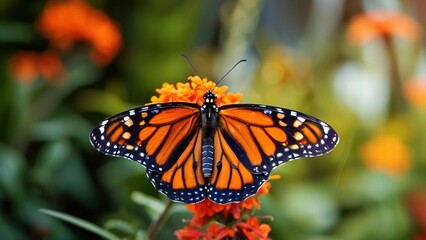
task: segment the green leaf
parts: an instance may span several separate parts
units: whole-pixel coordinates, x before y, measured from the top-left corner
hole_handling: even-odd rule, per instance
[[[135,240],[147,240],[149,239],[145,232],[141,230],[138,230],[135,235]]]
[[[86,206],[95,206],[98,197],[95,193],[95,187],[89,176],[88,170],[84,165],[83,160],[76,149],[69,141],[59,139],[56,141],[49,142],[40,147],[40,150],[35,157],[35,161],[29,174],[32,180],[50,194],[55,195],[60,195],[64,194],[68,196],[72,196],[73,199],[80,201],[80,203]]]
[[[9,22],[2,21],[1,23],[0,21],[0,42],[3,43],[14,43],[12,44],[21,43],[29,43],[33,42],[36,38],[34,34],[34,32],[32,24],[19,22],[13,22],[9,21]]]
[[[103,229],[100,227],[92,223],[82,219],[63,213],[51,210],[45,209],[39,209],[39,211],[50,216],[54,217],[82,228],[99,236],[106,239],[115,240],[120,240],[120,238],[108,231]]]
[[[75,138],[84,143],[88,143],[88,136],[92,127],[90,123],[82,117],[72,113],[68,112],[59,116],[40,121],[35,124],[31,135],[32,140],[43,141],[55,141],[62,140],[68,138]]]
[[[108,220],[104,225],[104,228],[111,230],[114,230],[122,232],[129,235],[133,235],[135,231],[134,230],[131,224],[127,223],[127,222],[120,219],[110,219],[112,220]]]
[[[3,188],[5,192],[11,197],[16,200],[22,198],[24,191],[24,185],[22,180],[24,179],[24,173],[26,166],[24,156],[15,149],[9,147],[5,145],[0,143],[0,188]]]

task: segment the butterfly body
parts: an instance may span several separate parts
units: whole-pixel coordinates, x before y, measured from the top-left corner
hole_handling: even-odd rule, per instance
[[[331,151],[338,142],[338,135],[329,125],[318,119],[299,112],[277,107],[255,104],[231,104],[218,107],[216,103],[216,95],[209,89],[204,95],[204,103],[200,106],[194,103],[174,102],[148,105],[123,112],[105,120],[92,131],[90,139],[93,146],[102,153],[108,155],[125,157],[141,164],[147,168],[147,176],[156,189],[174,201],[186,203],[196,203],[208,198],[217,203],[239,202],[253,195],[269,177],[274,168],[288,161],[302,157],[318,156]]]
[[[201,127],[203,131],[202,150],[201,154],[202,166],[202,172],[205,178],[210,177],[213,169],[214,148],[214,144],[213,139],[215,129],[217,124],[218,110],[217,106],[215,102],[216,97],[211,91],[207,91],[203,98],[204,98],[204,102],[203,107],[202,105],[200,109],[201,119]]]

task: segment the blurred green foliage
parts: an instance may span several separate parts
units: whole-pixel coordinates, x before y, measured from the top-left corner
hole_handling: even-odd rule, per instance
[[[166,199],[154,189],[146,178],[144,168],[130,161],[103,156],[91,147],[88,138],[91,129],[107,116],[147,103],[163,82],[184,82],[194,71],[178,53],[187,53],[200,73],[212,80],[217,79],[238,60],[245,58],[249,63],[239,65],[224,81],[230,91],[244,93],[243,102],[262,103],[300,110],[330,123],[342,138],[336,150],[326,156],[292,162],[275,170],[273,174],[281,174],[281,180],[272,181],[271,195],[262,197],[262,207],[258,215],[272,215],[271,239],[409,239],[414,235],[426,237],[426,221],[412,212],[426,211],[426,201],[417,200],[426,193],[426,103],[412,100],[410,93],[425,98],[426,90],[413,93],[402,88],[415,76],[426,82],[426,67],[424,37],[414,41],[396,36],[391,48],[397,53],[392,60],[387,46],[380,37],[360,46],[351,45],[346,35],[350,21],[357,14],[375,9],[402,12],[416,21],[420,29],[425,29],[426,11],[422,0],[392,1],[262,1],[238,0],[230,1],[117,1],[95,0],[88,2],[95,8],[104,12],[120,27],[123,40],[120,53],[106,66],[94,65],[89,56],[90,43],[78,42],[60,54],[64,74],[58,80],[48,81],[40,75],[32,82],[25,82],[11,72],[11,58],[19,51],[45,51],[53,45],[35,27],[46,1],[7,0],[0,3],[0,124],[2,128],[0,134],[0,239],[93,239],[97,230],[121,239],[145,239],[148,229],[161,213],[160,208],[166,206]],[[364,159],[359,153],[370,140],[382,135],[394,137],[409,153],[408,158],[382,141],[377,143],[377,153],[387,152],[403,163],[375,164],[376,159]],[[155,239],[174,238],[173,232],[186,225],[182,220],[192,216],[181,204],[174,204]],[[393,102],[395,83],[393,77],[397,82],[402,107],[394,112]],[[93,222],[94,233],[67,223],[73,221],[86,226]],[[396,62],[398,77],[392,70],[392,61]],[[53,215],[66,221],[60,221],[47,215]]]

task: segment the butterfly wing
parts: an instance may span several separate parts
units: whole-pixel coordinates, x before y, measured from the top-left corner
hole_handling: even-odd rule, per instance
[[[214,156],[213,171],[206,188],[206,184],[201,168],[201,155],[203,132],[200,123],[200,111],[198,105],[186,103],[163,103],[130,110],[107,119],[94,129],[90,138],[93,145],[97,150],[107,155],[120,156],[136,161],[147,167],[147,175],[154,187],[174,201],[189,203],[199,202],[205,198],[207,192],[210,199],[218,203],[239,202],[256,193],[260,187],[268,178],[272,169],[283,163],[296,158],[322,155],[330,151],[338,143],[338,137],[335,131],[327,124],[313,117],[291,110],[261,105],[246,104],[242,105],[227,105],[220,108],[218,126],[214,135]]]
[[[147,176],[157,190],[161,192],[176,202],[182,202],[188,204],[202,201],[206,196],[206,189],[205,182],[201,168],[202,134],[202,130],[200,129],[190,136],[188,141],[178,147],[183,149],[176,151],[181,153],[176,162],[171,168],[163,172],[147,169]]]
[[[207,187],[209,192],[208,197],[213,201],[220,203],[239,202],[255,194],[261,186],[268,178],[272,169],[290,160],[305,157],[319,156],[332,150],[338,142],[337,133],[327,124],[316,118],[296,111],[270,106],[250,104],[235,104],[219,107],[219,121],[214,140],[215,153],[214,158],[214,168]]]
[[[91,132],[90,139],[92,145],[100,152],[107,155],[124,157],[135,161],[147,167],[147,175],[154,187],[175,201],[190,202],[190,197],[183,199],[180,195],[194,194],[193,201],[201,201],[205,195],[205,185],[201,170],[201,154],[202,134],[199,129],[200,119],[200,111],[198,105],[187,103],[165,103],[149,105],[126,111],[105,120]]]
[[[220,108],[220,120],[219,127],[228,145],[232,146],[233,152],[246,167],[250,171],[254,173],[270,172],[274,168],[290,160],[305,157],[309,157],[322,155],[332,150],[338,142],[338,135],[328,124],[318,119],[303,113],[292,110],[270,106],[251,104],[240,104],[236,105],[226,105]]]
[[[236,150],[238,147],[228,132],[218,128],[214,137],[214,155],[213,170],[207,186],[209,199],[217,203],[224,204],[234,202],[240,202],[250,196],[254,195],[265,181],[269,178],[270,172],[255,173],[249,170],[241,161],[244,157],[238,154]]]
[[[331,126],[320,120],[311,116],[292,110],[270,106],[250,104],[240,104],[236,105],[226,105],[220,108],[220,120],[219,127],[227,144],[231,146],[235,155],[239,156],[239,160],[246,166],[248,170],[254,173],[270,172],[274,168],[290,160],[305,157],[309,157],[322,155],[332,150],[338,142],[338,136]]]

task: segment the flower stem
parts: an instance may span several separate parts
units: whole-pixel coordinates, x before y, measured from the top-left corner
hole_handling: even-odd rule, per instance
[[[165,219],[173,204],[172,200],[171,202],[168,198],[167,203],[163,211],[157,219],[151,223],[147,231],[148,240],[149,239],[153,239],[159,228],[162,224],[163,220]]]
[[[403,109],[403,105],[404,101],[401,94],[402,90],[402,84],[401,77],[398,64],[396,51],[391,36],[385,35],[383,39],[384,41],[385,48],[387,52],[389,61],[389,65],[391,85],[390,106],[390,115],[394,114],[401,113]]]

